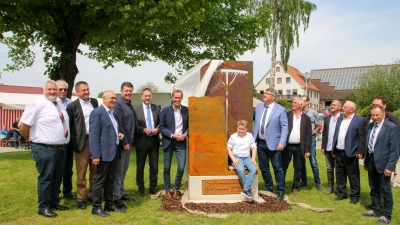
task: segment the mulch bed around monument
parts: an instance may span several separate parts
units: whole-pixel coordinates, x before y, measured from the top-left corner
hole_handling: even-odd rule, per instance
[[[239,212],[243,213],[264,212],[274,212],[291,209],[290,205],[285,201],[280,202],[276,200],[276,198],[264,195],[259,195],[266,201],[261,203],[255,202],[256,201],[248,202],[244,201],[236,203],[188,203],[184,206],[192,210],[196,210],[201,211],[208,213],[212,212],[215,213],[220,213]],[[181,199],[173,199],[167,200],[163,197],[161,209],[167,211],[185,211],[182,207],[181,203]]]

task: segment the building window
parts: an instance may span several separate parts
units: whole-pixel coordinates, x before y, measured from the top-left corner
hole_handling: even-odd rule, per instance
[[[282,82],[282,78],[277,78],[277,84],[281,84]]]
[[[286,83],[289,84],[290,84],[291,80],[290,77],[286,77]]]
[[[265,91],[261,90],[258,92],[262,95],[265,93],[263,92]]]
[[[298,95],[297,90],[298,89],[293,89],[293,95]]]
[[[283,91],[282,90],[278,90],[278,95],[282,95],[283,93]]]
[[[287,95],[291,95],[291,90],[289,89],[287,89]]]
[[[276,67],[276,72],[280,72],[280,67]]]
[[[266,84],[268,84],[269,86],[270,82],[270,78],[266,78]]]

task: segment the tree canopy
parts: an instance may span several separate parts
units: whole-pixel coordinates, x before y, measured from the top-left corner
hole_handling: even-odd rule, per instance
[[[400,60],[391,65],[381,66],[376,66],[372,68],[365,73],[360,76],[358,80],[359,85],[359,89],[354,92],[352,96],[357,105],[357,109],[363,109],[371,105],[371,103],[375,97],[380,96],[385,98],[387,102],[386,110],[392,112],[400,108]]]
[[[104,64],[104,68],[111,67],[118,62],[122,62],[133,67],[138,66],[141,61],[162,60],[171,65],[178,62],[188,67],[203,58],[234,59],[239,55],[250,49],[257,47],[258,40],[271,37],[271,31],[275,30],[280,33],[282,61],[286,62],[289,56],[288,52],[293,46],[291,40],[296,38],[297,30],[300,25],[295,18],[309,17],[311,11],[299,11],[292,7],[296,4],[312,4],[302,0],[247,1],[235,0],[114,0],[2,0],[0,4],[0,41],[9,47],[9,54],[12,64],[7,64],[5,70],[10,71],[17,71],[33,64],[35,56],[31,49],[35,45],[39,45],[45,53],[44,60],[47,66],[46,74],[53,80],[64,79],[69,83],[69,94],[71,94],[74,81],[79,71],[76,65],[76,54],[81,54]],[[294,17],[283,19],[291,10],[295,10]],[[281,4],[278,10],[270,6],[277,6],[276,1]],[[289,32],[284,31],[287,27],[291,28]],[[83,46],[87,46],[89,50],[84,50]],[[275,27],[280,24],[279,29]]]
[[[160,92],[159,87],[155,84],[154,83],[149,81],[150,82],[147,82],[144,84],[136,88],[136,92],[138,93],[142,93],[142,90],[145,88],[150,88],[150,89],[152,93],[156,93]]]

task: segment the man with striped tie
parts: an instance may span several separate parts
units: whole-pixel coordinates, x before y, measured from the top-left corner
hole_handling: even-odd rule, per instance
[[[66,210],[70,208],[59,205],[58,198],[59,189],[64,172],[65,166],[65,162],[66,146],[70,140],[69,129],[69,119],[68,115],[62,106],[57,102],[58,89],[55,81],[51,80],[46,82],[44,88],[43,97],[28,105],[27,105],[19,123],[20,132],[23,137],[31,142],[31,154],[36,163],[36,168],[39,174],[38,179],[38,214],[47,217],[55,217],[58,215],[51,209],[62,210]]]

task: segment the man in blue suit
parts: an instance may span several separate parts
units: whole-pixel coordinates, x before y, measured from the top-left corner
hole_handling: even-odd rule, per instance
[[[186,140],[188,132],[188,107],[181,105],[183,94],[181,90],[174,90],[172,97],[173,104],[162,109],[160,119],[159,129],[163,136],[162,143],[162,147],[164,151],[164,173],[163,171],[165,196],[166,199],[176,198],[180,198],[179,191],[186,162]],[[172,194],[170,190],[170,171],[173,152],[175,152],[178,164],[177,172]]]
[[[395,170],[396,164],[399,154],[398,150],[399,146],[399,134],[397,126],[393,123],[385,119],[385,107],[378,105],[373,105],[371,112],[371,118],[373,122],[369,124],[366,137],[365,136],[364,168],[368,170],[369,185],[371,189],[370,195],[372,202],[371,210],[361,215],[371,217],[375,217],[379,216],[380,210],[380,205],[381,193],[383,194],[384,200],[383,208],[382,212],[383,216],[377,221],[377,224],[386,224],[390,223],[393,206],[393,198],[390,183],[391,175]]]
[[[118,161],[117,147],[120,140],[122,140],[124,135],[118,131],[118,124],[113,113],[113,109],[116,102],[116,94],[112,91],[106,91],[103,95],[103,104],[91,112],[89,119],[89,140],[92,163],[96,166],[96,174],[93,187],[92,194],[93,203],[92,214],[104,217],[110,216],[105,211],[113,211],[122,212],[125,210],[114,206],[113,197],[113,188]],[[104,211],[101,206],[102,200],[102,191],[104,187],[104,196],[105,204]]]
[[[347,178],[348,177],[350,183],[351,193],[350,195],[352,204],[356,204],[359,202],[360,194],[360,180],[359,159],[362,159],[363,155],[363,140],[362,136],[363,128],[363,118],[355,114],[356,104],[350,101],[346,101],[342,108],[343,116],[337,119],[335,131],[333,139],[333,150],[332,155],[336,160],[336,174],[338,193],[338,197],[334,200],[342,200],[347,198],[346,186]]]
[[[276,89],[266,89],[263,95],[263,103],[259,103],[255,108],[253,118],[255,120],[253,137],[256,139],[258,152],[259,165],[264,181],[266,190],[273,192],[273,182],[269,167],[270,159],[274,170],[275,178],[277,185],[277,200],[282,202],[285,188],[284,185],[284,172],[282,168],[282,151],[285,148],[288,134],[288,121],[286,111],[286,109],[275,102],[275,99],[277,94]]]

